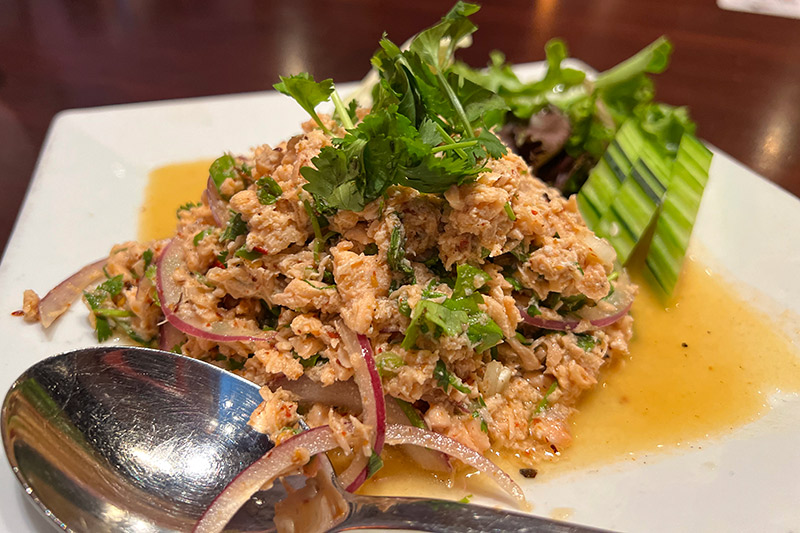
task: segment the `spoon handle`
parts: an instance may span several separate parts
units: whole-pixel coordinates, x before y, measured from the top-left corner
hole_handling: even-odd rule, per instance
[[[532,533],[582,533],[603,531],[598,529],[555,521],[540,517],[498,509],[449,501],[414,498],[389,498],[352,496],[350,500],[350,514],[346,519],[329,531],[344,531],[353,529],[374,528],[416,530],[440,533],[473,533],[496,532]]]

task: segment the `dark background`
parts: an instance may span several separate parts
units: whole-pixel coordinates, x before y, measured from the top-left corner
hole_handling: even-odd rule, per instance
[[[331,77],[340,82],[360,79],[384,29],[397,44],[436,20],[452,6],[452,0],[347,0],[329,1],[183,0],[114,0],[0,0],[0,249],[4,249],[51,119],[59,110],[112,104],[266,90],[282,75],[307,70],[319,78]],[[459,56],[475,66],[485,64],[491,49],[502,49],[513,63],[542,60],[544,42],[556,36],[566,39],[572,55],[601,70],[625,59],[664,33],[676,45],[670,68],[657,79],[658,100],[690,107],[702,137],[795,195],[800,195],[800,26],[800,20],[723,11],[711,0],[509,0],[487,2],[474,18],[480,27],[472,47]]]

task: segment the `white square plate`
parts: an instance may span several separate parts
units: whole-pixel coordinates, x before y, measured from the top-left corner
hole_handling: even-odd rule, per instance
[[[308,118],[302,109],[280,94],[270,92],[61,112],[53,121],[26,199],[0,267],[0,335],[6,348],[0,358],[0,391],[5,391],[27,367],[50,355],[96,343],[82,304],[78,304],[47,331],[10,315],[21,307],[23,289],[31,288],[42,294],[89,262],[106,255],[113,244],[134,238],[148,172],[168,163],[213,158],[225,151],[237,153],[264,143],[275,144],[300,130],[298,124]],[[788,396],[773,399],[773,409],[763,418],[695,451],[651,457],[646,464],[613,465],[525,485],[536,513],[547,516],[556,508],[572,508],[571,521],[612,529],[647,531],[797,531],[800,521],[800,398]],[[800,314],[800,201],[717,150],[693,239],[693,253],[709,264],[720,265],[743,286],[743,295],[761,294],[755,305]],[[0,531],[52,531],[26,498],[9,467],[0,467]],[[519,67],[521,77],[532,78],[544,72],[541,63]],[[703,467],[711,462],[718,468]]]

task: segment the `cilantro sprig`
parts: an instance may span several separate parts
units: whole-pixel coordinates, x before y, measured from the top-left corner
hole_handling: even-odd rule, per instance
[[[346,108],[330,79],[317,82],[308,72],[283,78],[274,88],[295,99],[327,134],[332,134],[315,111],[317,105],[332,100],[346,135],[332,139],[332,145],[323,149],[301,173],[308,182],[304,187],[313,196],[319,211],[347,210],[360,211],[370,202],[380,197],[391,185],[402,185],[427,193],[442,193],[451,187],[473,181],[479,173],[485,171],[486,158],[502,156],[506,148],[489,129],[492,124],[484,118],[508,108],[501,97],[452,71],[453,55],[458,43],[478,29],[469,19],[480,7],[459,1],[437,24],[421,32],[404,52],[384,35],[372,62],[380,77],[371,111],[355,126],[352,119],[353,114]]]

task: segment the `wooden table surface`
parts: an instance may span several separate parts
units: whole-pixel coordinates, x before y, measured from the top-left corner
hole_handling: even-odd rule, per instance
[[[438,19],[452,4],[451,0],[276,0],[110,1],[0,0],[0,248],[4,250],[51,119],[59,110],[112,104],[266,90],[282,75],[307,69],[319,78],[331,77],[340,82],[360,79],[384,29],[397,44]],[[543,60],[543,44],[556,35],[566,39],[572,55],[602,70],[628,57],[663,33],[676,45],[669,70],[657,78],[657,99],[690,107],[702,137],[797,196],[800,190],[800,20],[723,11],[711,0],[499,0],[488,2],[474,18],[480,27],[472,47],[459,57],[476,66],[485,64],[490,50],[502,49],[511,62]]]

